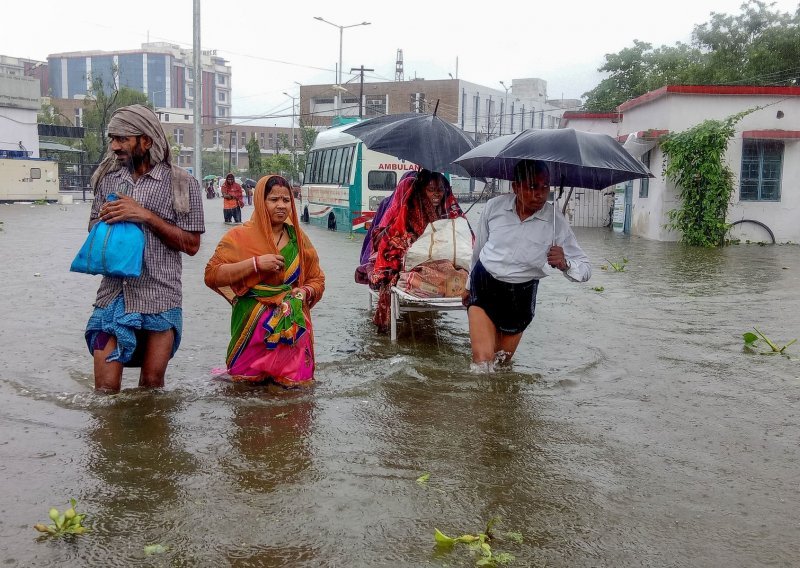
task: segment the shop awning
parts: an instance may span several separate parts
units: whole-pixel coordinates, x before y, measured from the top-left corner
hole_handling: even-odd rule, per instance
[[[645,153],[654,148],[657,143],[659,138],[664,135],[670,132],[667,130],[648,130],[635,132],[627,135],[618,137],[618,140],[623,143],[623,147],[634,157],[639,158]]]
[[[73,148],[69,146],[63,144],[52,142],[40,142],[39,145],[40,150],[46,150],[63,152],[80,153],[81,150]]]

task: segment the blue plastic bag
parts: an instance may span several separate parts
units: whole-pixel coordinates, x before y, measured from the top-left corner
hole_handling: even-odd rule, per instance
[[[141,277],[144,250],[146,238],[142,229],[137,223],[124,221],[112,224],[100,220],[93,226],[85,242],[77,254],[70,267],[70,271],[91,274],[99,274],[116,277]],[[110,194],[107,200],[112,201],[117,199],[116,194]]]

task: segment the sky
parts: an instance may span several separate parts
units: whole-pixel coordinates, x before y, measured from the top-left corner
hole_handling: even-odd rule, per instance
[[[362,1],[333,2],[317,0],[291,1],[201,0],[201,42],[204,50],[214,49],[232,65],[233,113],[235,123],[289,126],[293,97],[299,97],[299,84],[334,84],[339,55],[340,27],[367,21],[370,25],[343,29],[343,82],[358,80],[348,70],[362,65],[375,70],[366,74],[365,81],[394,81],[397,50],[403,50],[404,78],[446,79],[450,76],[501,90],[514,79],[537,77],[547,80],[549,98],[579,98],[604,78],[597,70],[603,63],[605,54],[619,51],[638,39],[658,46],[690,41],[693,26],[709,20],[711,12],[739,14],[742,0],[674,0],[668,3],[627,0],[534,2],[530,0],[499,0],[493,3],[442,0]],[[42,60],[52,53],[99,49],[108,51],[136,49],[149,40],[192,46],[193,0],[143,0],[120,3],[92,0],[70,3],[47,0],[28,0],[18,4],[17,24],[3,26],[0,42],[0,54]],[[795,12],[798,2],[779,0],[774,5],[782,11]],[[319,16],[335,25],[313,19]]]

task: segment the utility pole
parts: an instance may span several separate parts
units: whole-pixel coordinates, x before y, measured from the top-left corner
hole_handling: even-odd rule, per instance
[[[490,138],[491,128],[491,117],[492,101],[492,97],[493,96],[489,95],[487,107],[487,140],[491,139]]]
[[[295,97],[285,92],[283,92],[284,95],[292,99],[292,113],[291,136],[291,142],[292,164],[293,168],[292,175],[292,182],[294,182],[294,177],[297,170],[296,159],[296,153],[295,130]]]
[[[475,127],[474,138],[475,142],[478,143],[478,113],[479,109],[478,109],[480,101],[480,94],[476,93],[475,99],[474,114],[474,129]]]
[[[198,181],[202,181],[202,122],[201,118],[202,106],[202,63],[201,42],[201,23],[200,14],[201,0],[193,0],[193,56],[194,78],[194,142],[194,176]]]
[[[232,153],[233,139],[234,134],[235,136],[235,131],[229,131],[229,166],[228,171],[231,172],[233,171]]]
[[[329,21],[321,17],[314,17],[315,20],[321,21],[339,29],[339,61],[337,69],[337,85],[341,87],[342,85],[342,57],[343,35],[343,30],[347,28],[370,25],[372,23],[366,21],[350,25],[342,26]],[[342,96],[338,92],[335,98],[335,111],[340,111],[341,106],[338,102]]]
[[[507,87],[503,80],[499,81],[505,90],[505,97],[504,102],[501,106],[500,121],[500,136],[503,132],[503,124],[505,113],[509,112],[508,111],[508,93],[511,87]],[[513,123],[513,114],[512,116],[512,125]]]
[[[363,118],[363,100],[364,78],[364,71],[374,71],[374,69],[366,68],[362,65],[358,68],[351,68],[351,73],[355,71],[359,71],[360,75],[360,85],[359,108],[359,119]]]

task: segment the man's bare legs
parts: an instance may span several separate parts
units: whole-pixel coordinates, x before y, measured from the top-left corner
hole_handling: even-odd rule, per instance
[[[161,332],[151,331],[146,332],[144,339],[146,343],[144,346],[144,358],[142,364],[139,383],[139,387],[150,388],[162,388],[164,384],[165,373],[172,353],[172,349],[174,341],[174,329],[169,329]]]
[[[521,340],[523,334],[522,332],[515,334],[507,334],[502,332],[498,332],[496,341],[497,351],[495,355],[495,362],[503,364],[510,362]]]
[[[115,393],[120,391],[122,378],[123,364],[117,361],[107,362],[106,358],[113,352],[117,345],[117,339],[113,336],[109,336],[104,349],[96,349],[93,351],[94,365],[95,389],[102,392]]]
[[[477,306],[469,306],[468,311],[469,329],[473,363],[478,364],[494,364],[499,352],[502,352],[502,363],[509,362],[517,348],[523,333],[513,334],[507,334],[499,331],[483,309]]]
[[[164,386],[165,373],[171,356],[175,336],[174,330],[170,329],[162,332],[146,331],[140,337],[140,341],[144,341],[144,355],[140,375],[139,386],[146,388],[160,388]],[[94,361],[95,389],[102,392],[115,393],[120,391],[122,379],[123,364],[117,361],[107,362],[106,359],[117,346],[117,339],[110,335],[104,349],[95,349],[93,353]]]

